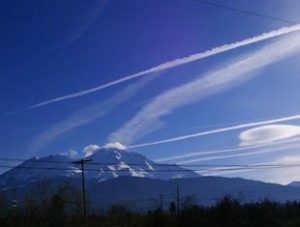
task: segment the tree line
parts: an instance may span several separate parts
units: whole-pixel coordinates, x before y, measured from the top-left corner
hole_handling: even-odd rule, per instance
[[[65,182],[57,187],[52,187],[49,181],[45,180],[39,182],[37,187],[32,191],[27,191],[21,205],[18,200],[9,198],[4,194],[0,194],[0,226],[31,227],[70,227],[78,226],[87,227],[160,227],[178,226],[187,227],[191,226],[216,227],[251,227],[255,226],[262,227],[296,227],[300,226],[300,202],[296,201],[284,203],[278,203],[267,199],[254,203],[243,203],[240,198],[234,198],[228,195],[219,200],[213,206],[202,206],[196,203],[192,196],[181,198],[179,207],[176,200],[168,202],[163,210],[160,203],[155,208],[146,212],[140,212],[123,205],[116,204],[105,210],[94,210],[84,217],[82,211],[81,191],[72,186],[69,182]]]

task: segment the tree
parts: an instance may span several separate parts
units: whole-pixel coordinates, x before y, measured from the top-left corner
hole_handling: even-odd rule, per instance
[[[48,212],[48,216],[51,223],[51,226],[63,226],[63,225],[65,221],[66,214],[65,213],[65,206],[64,199],[57,193],[52,197]]]
[[[7,200],[3,194],[0,194],[0,217],[4,217],[7,213],[8,204]]]
[[[172,202],[170,202],[169,208],[169,212],[175,214],[176,212],[176,204],[173,200]]]

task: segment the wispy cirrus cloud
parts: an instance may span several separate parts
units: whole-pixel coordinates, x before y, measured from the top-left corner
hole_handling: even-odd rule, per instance
[[[281,145],[282,146],[271,147],[260,149],[256,149],[252,151],[237,153],[233,154],[219,155],[208,157],[199,158],[195,158],[190,160],[176,162],[177,164],[182,165],[186,164],[197,163],[205,161],[213,160],[228,159],[243,157],[248,156],[259,155],[263,154],[276,152],[284,150],[289,150],[298,149],[300,148],[300,144],[299,142],[297,143],[293,143]]]
[[[36,151],[41,148],[47,145],[55,139],[61,135],[74,129],[92,122],[104,116],[112,110],[117,106],[124,102],[133,96],[143,88],[147,83],[151,81],[154,77],[150,78],[146,78],[142,80],[129,85],[125,88],[121,90],[111,97],[103,101],[98,102],[85,108],[73,113],[65,119],[59,122],[52,125],[34,138],[31,148],[32,151]]]
[[[299,173],[300,167],[299,165],[300,161],[300,156],[295,154],[291,155],[284,155],[271,161],[267,162],[261,162],[253,164],[247,165],[235,166],[231,166],[217,167],[209,168],[197,171],[198,173],[207,176],[225,175],[234,176],[241,176],[241,174],[247,177],[251,176],[251,172],[257,176],[257,172],[265,179],[267,175],[267,182],[274,182],[284,184],[290,183],[295,180],[299,181],[300,177]]]
[[[52,49],[47,52],[52,52],[64,47],[68,46],[74,43],[79,40],[93,23],[97,20],[104,10],[108,3],[108,0],[99,0],[101,1],[97,1],[97,4],[93,6],[94,7],[90,10],[89,15],[85,21],[83,21],[83,23],[78,26],[78,28],[70,37],[70,38],[56,46]]]
[[[161,118],[169,114],[176,109],[200,100],[206,97],[216,94],[225,90],[241,84],[254,77],[256,72],[274,63],[299,53],[300,49],[299,33],[290,36],[267,45],[247,55],[236,58],[234,61],[203,75],[199,75],[197,79],[165,92],[155,98],[143,108],[130,120],[118,130],[112,133],[108,138],[112,141],[119,141],[126,144],[130,144],[139,138],[140,133],[146,134],[147,130],[152,128],[156,123],[161,122]],[[246,127],[255,126],[255,124],[249,125],[250,124],[236,126],[188,135],[136,145],[129,146],[129,148],[148,146],[165,143],[173,142],[189,138],[227,131]],[[268,122],[263,123],[268,125]]]
[[[122,77],[121,78],[95,87],[61,96],[41,102],[35,104],[19,110],[4,113],[1,117],[17,114],[24,111],[33,109],[48,105],[54,103],[87,95],[91,93],[97,92],[102,90],[116,85],[122,83],[141,77],[157,72],[176,67],[196,61],[206,58],[235,49],[270,39],[298,31],[300,30],[300,24],[296,24],[296,25],[285,27],[265,33],[239,41],[232,43],[219,46],[206,51],[201,52],[184,57],[169,61],[139,72]],[[97,18],[97,13],[95,17],[96,18],[92,17],[91,21],[78,32],[78,34],[71,40],[67,43],[71,43],[78,39],[90,24]]]
[[[229,154],[237,152],[241,152],[260,149],[279,145],[287,144],[300,141],[300,137],[295,137],[297,138],[286,139],[279,141],[271,142],[263,144],[254,145],[241,147],[240,146],[236,147],[220,149],[196,151],[182,154],[178,155],[172,155],[167,157],[161,158],[154,160],[157,162],[176,162],[189,159],[195,159],[204,156],[208,156],[224,154]]]
[[[300,119],[300,114],[296,115],[294,115],[278,118],[274,118],[269,120],[252,122],[234,125],[210,130],[198,132],[190,134],[164,139],[145,143],[139,144],[135,144],[127,147],[130,148],[138,148],[157,145],[162,144],[176,142],[193,138],[211,135],[221,133],[237,130],[247,128],[277,123],[290,121]]]

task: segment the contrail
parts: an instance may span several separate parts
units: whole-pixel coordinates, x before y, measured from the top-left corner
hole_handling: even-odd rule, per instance
[[[25,110],[35,109],[36,108],[54,103],[82,96],[102,90],[130,80],[138,78],[152,73],[161,71],[172,68],[189,63],[202,59],[225,52],[245,46],[266,40],[277,37],[287,34],[300,30],[300,24],[296,24],[296,25],[285,27],[253,37],[229,44],[227,44],[207,50],[203,52],[198,53],[166,62],[153,67],[121,78],[92,88],[69,94],[55,98],[44,101],[30,106],[24,109]]]
[[[156,96],[142,108],[128,121],[115,131],[109,135],[109,141],[118,141],[124,144],[130,145],[139,138],[153,132],[153,126],[162,125],[163,123],[161,119],[165,116],[171,114],[177,109],[197,102],[203,99],[220,93],[241,85],[253,78],[259,76],[259,71],[275,63],[299,53],[300,48],[299,33],[295,34],[273,42],[247,54],[239,56],[203,74],[200,74],[193,80],[170,89]]]
[[[241,129],[258,126],[269,124],[271,124],[288,121],[299,119],[300,119],[300,114],[296,115],[294,115],[286,117],[268,120],[255,122],[248,123],[230,126],[228,127],[221,128],[205,131],[186,135],[174,137],[172,138],[145,143],[133,145],[127,147],[128,149],[133,148],[139,148],[143,147],[156,145],[161,144],[170,143],[188,139],[198,137],[215,134],[225,132]]]
[[[186,161],[178,162],[175,164],[181,165],[188,164],[192,163],[205,161],[212,160],[224,159],[240,157],[255,155],[269,153],[275,152],[288,149],[297,149],[300,147],[300,143],[296,143],[294,144],[290,144],[290,145],[273,148],[266,149],[262,149],[257,151],[253,151],[235,154],[225,155],[216,156],[200,158],[198,159],[194,159]]]
[[[82,109],[75,111],[70,115],[61,121],[55,123],[50,126],[44,131],[34,137],[33,142],[31,146],[31,151],[37,151],[50,143],[59,136],[76,128],[81,127],[103,117],[119,105],[124,102],[136,95],[146,84],[152,81],[156,77],[151,77],[149,78],[143,78],[143,79],[130,84],[125,87],[105,100],[100,102],[99,101]]]
[[[220,154],[229,153],[239,151],[251,150],[259,148],[271,147],[275,145],[279,145],[288,143],[300,141],[300,138],[298,137],[290,139],[285,140],[273,142],[265,144],[256,145],[245,147],[238,147],[232,148],[222,149],[207,151],[202,151],[194,152],[186,154],[171,156],[163,158],[157,159],[156,158],[155,162],[168,162],[178,160],[182,160],[190,158],[195,158],[201,156],[213,155]]]

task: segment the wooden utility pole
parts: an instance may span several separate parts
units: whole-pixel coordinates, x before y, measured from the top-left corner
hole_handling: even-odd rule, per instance
[[[83,211],[83,215],[85,218],[87,214],[86,207],[86,197],[85,182],[84,165],[84,164],[93,160],[90,159],[80,159],[82,160],[74,161],[73,163],[82,165],[81,166],[81,174],[82,178],[81,176],[82,182],[82,205]]]

